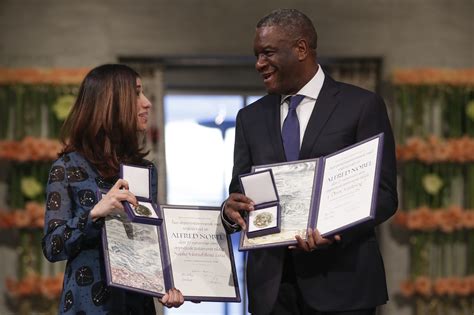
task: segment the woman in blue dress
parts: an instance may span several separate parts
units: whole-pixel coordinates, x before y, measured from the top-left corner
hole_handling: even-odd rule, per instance
[[[140,76],[126,65],[110,64],[100,66],[90,71],[82,82],[77,99],[63,127],[62,138],[65,147],[51,168],[48,181],[44,235],[42,246],[45,257],[52,262],[67,260],[59,309],[60,314],[155,314],[154,302],[150,296],[121,289],[107,286],[103,255],[101,249],[101,230],[106,216],[117,211],[123,211],[122,201],[126,200],[134,205],[138,204],[135,196],[129,191],[127,181],[118,178],[120,164],[125,163],[137,165],[145,165],[152,168],[153,195],[156,203],[157,187],[157,171],[152,163],[144,159],[145,154],[140,136],[146,130],[151,102],[144,96]],[[179,290],[171,289],[159,301],[167,307],[178,307],[184,302],[183,297]],[[99,189],[109,191],[102,199],[98,201],[97,194]]]

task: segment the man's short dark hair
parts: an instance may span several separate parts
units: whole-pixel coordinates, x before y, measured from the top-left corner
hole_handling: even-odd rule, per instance
[[[295,9],[279,9],[272,12],[266,16],[261,19],[257,24],[256,28],[272,26],[277,26],[282,27],[286,31],[288,35],[294,37],[294,39],[298,39],[300,37],[304,37],[308,41],[310,48],[315,49],[317,48],[317,34],[314,26],[312,22],[306,15],[299,11]]]

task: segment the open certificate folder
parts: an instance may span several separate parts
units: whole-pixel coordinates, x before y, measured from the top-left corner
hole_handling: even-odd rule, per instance
[[[317,228],[323,237],[330,237],[358,225],[373,220],[375,216],[376,203],[383,148],[383,132],[375,136],[360,142],[329,155],[314,159],[256,166],[251,169],[256,172],[268,169],[272,170],[280,201],[281,209],[281,224],[279,233],[249,238],[245,233],[241,233],[239,250],[249,250],[268,247],[296,245],[295,235],[299,235],[305,240],[307,228]]]
[[[159,226],[133,222],[125,215],[106,218],[102,239],[108,285],[122,288],[154,296],[161,297],[171,288],[175,287],[181,291],[185,300],[200,301],[241,302],[231,242],[222,225],[220,218],[220,208],[208,207],[172,206],[161,205],[163,223]]]

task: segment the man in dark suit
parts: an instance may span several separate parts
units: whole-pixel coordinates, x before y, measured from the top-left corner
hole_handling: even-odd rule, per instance
[[[297,236],[297,248],[277,248],[253,250],[248,253],[247,271],[249,310],[252,314],[295,315],[325,314],[336,315],[374,314],[376,306],[386,303],[388,297],[383,263],[376,239],[374,228],[395,213],[397,206],[395,147],[390,124],[383,100],[375,94],[354,86],[335,81],[323,72],[316,59],[317,35],[311,20],[299,11],[286,9],[275,11],[260,20],[257,24],[254,45],[256,60],[256,69],[261,75],[268,94],[240,111],[237,117],[235,141],[233,177],[229,189],[231,194],[224,204],[222,218],[229,233],[245,227],[244,215],[253,209],[252,201],[240,193],[238,175],[250,172],[251,166],[281,162],[293,159],[309,159],[329,154],[382,132],[384,136],[383,159],[377,198],[376,218],[372,225],[353,229],[330,240],[321,237],[317,230],[309,230],[306,241]],[[295,108],[299,126],[299,154],[292,158],[281,135],[290,109],[286,98],[296,94],[303,95],[301,103]]]

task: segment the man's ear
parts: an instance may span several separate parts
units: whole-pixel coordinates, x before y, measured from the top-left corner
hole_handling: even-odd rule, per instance
[[[299,61],[302,61],[308,57],[309,53],[309,46],[307,40],[303,38],[297,40],[295,47]]]

